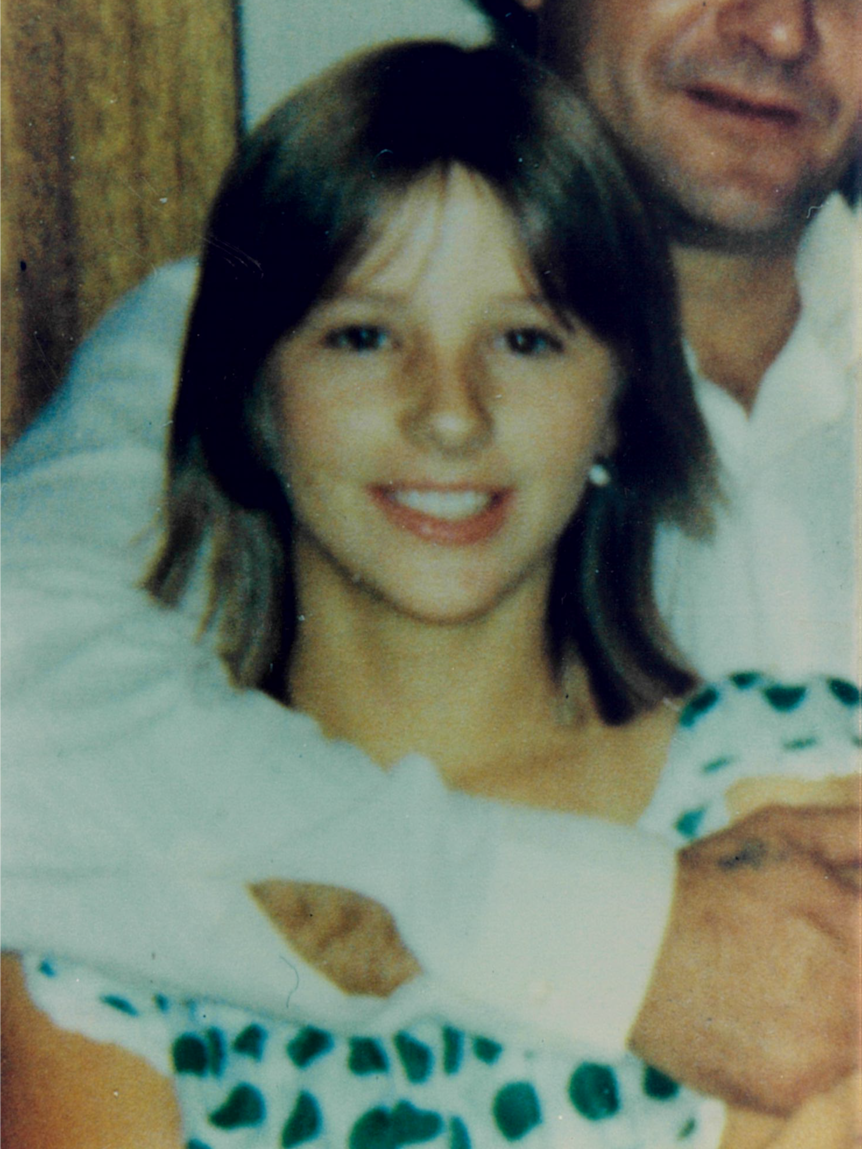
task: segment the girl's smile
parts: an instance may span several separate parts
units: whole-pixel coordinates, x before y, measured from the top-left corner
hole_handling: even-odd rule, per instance
[[[421,538],[442,545],[461,546],[479,542],[489,538],[503,527],[513,494],[511,490],[485,490],[464,486],[415,485],[405,486],[393,486],[372,488],[372,497],[378,501],[383,511],[396,526]]]

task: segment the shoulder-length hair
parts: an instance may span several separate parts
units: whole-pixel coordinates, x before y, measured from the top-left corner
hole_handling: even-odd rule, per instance
[[[283,696],[296,616],[291,570],[291,517],[272,429],[265,364],[272,349],[367,251],[392,208],[418,179],[461,165],[487,182],[510,212],[536,280],[555,313],[578,316],[613,350],[622,379],[615,410],[618,432],[611,486],[590,490],[560,543],[548,616],[550,648],[557,659],[574,650],[586,664],[599,706],[609,721],[621,721],[694,682],[677,661],[656,612],[651,589],[651,554],[657,521],[672,520],[691,532],[708,524],[712,456],[681,349],[670,260],[607,140],[583,105],[539,65],[497,47],[467,50],[439,41],[388,46],[347,61],[301,89],[245,140],[220,189],[209,222],[198,290],[190,319],[170,442],[164,540],[145,585],[165,605],[178,603],[200,563],[209,571],[209,601],[203,623],[217,626],[219,649],[236,683]]]

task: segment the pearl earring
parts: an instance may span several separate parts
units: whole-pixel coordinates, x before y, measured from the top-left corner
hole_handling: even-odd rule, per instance
[[[596,487],[603,487],[608,486],[611,482],[611,473],[606,464],[596,460],[589,469],[588,476],[589,482]]]

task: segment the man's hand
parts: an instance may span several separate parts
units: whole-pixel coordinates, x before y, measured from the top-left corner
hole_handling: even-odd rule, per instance
[[[700,841],[680,853],[673,912],[646,998],[631,1035],[631,1047],[639,1056],[687,1084],[738,1105],[781,1114],[792,1112],[806,1097],[829,1088],[858,1065],[860,1050],[860,901],[851,874],[860,862],[860,810],[773,807],[760,810],[720,833]]]

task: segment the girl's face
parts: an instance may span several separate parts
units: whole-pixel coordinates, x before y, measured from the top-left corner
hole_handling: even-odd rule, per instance
[[[558,539],[580,502],[591,462],[612,447],[611,406],[616,391],[613,354],[575,318],[565,327],[539,296],[505,208],[481,179],[457,167],[445,180],[430,177],[417,184],[394,209],[375,244],[332,296],[321,300],[270,357],[285,480],[295,517],[295,551],[300,604],[309,579],[320,579],[359,602],[381,604],[421,621],[443,624],[481,618],[517,594],[546,596]]]

